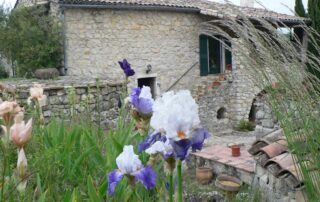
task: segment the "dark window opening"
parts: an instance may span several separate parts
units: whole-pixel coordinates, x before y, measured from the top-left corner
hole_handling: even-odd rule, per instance
[[[222,119],[226,118],[226,109],[224,107],[220,108],[217,112],[217,119]]]
[[[208,38],[208,43],[209,53],[208,51],[209,59],[209,74],[217,74],[221,72],[221,46],[219,41],[215,39],[211,38]]]
[[[152,97],[155,98],[156,86],[156,78],[154,77],[149,77],[147,78],[139,78],[138,81],[138,87],[142,88],[144,86],[149,86],[151,90]]]
[[[226,47],[225,52],[225,70],[227,70],[231,71],[232,69],[232,52],[228,49]],[[231,48],[231,43],[228,41],[225,42],[228,47]]]

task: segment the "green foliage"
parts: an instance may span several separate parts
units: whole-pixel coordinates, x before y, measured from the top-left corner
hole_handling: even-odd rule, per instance
[[[302,0],[295,0],[295,11],[296,15],[300,16],[301,17],[306,17],[306,13]]]
[[[253,131],[255,129],[255,125],[254,123],[244,119],[240,120],[238,127],[239,130],[242,131]]]
[[[277,81],[280,85],[279,89],[268,89],[267,94],[267,99],[284,131],[290,151],[293,155],[297,171],[302,177],[298,179],[303,181],[304,187],[303,191],[306,196],[306,201],[319,201],[320,193],[320,155],[319,151],[320,139],[319,133],[320,129],[320,114],[319,110],[320,92],[320,79],[314,76],[313,72],[307,71],[307,64],[303,54],[301,54],[302,44],[294,43],[285,39],[283,35],[279,35],[274,27],[270,24],[266,23],[261,20],[262,27],[257,28],[249,19],[244,19],[241,25],[236,20],[228,19],[227,22],[220,22],[221,24],[226,23],[241,41],[241,45],[237,45],[237,51],[245,53],[241,55],[241,63],[246,67],[245,70],[249,77],[253,79],[254,85],[262,89]],[[320,52],[320,40],[316,39],[320,34],[313,29],[307,29],[306,31],[315,51],[307,51],[308,66],[320,73],[320,58],[318,53]],[[203,27],[205,32],[214,35],[214,31],[218,29],[216,25],[207,23]],[[320,7],[319,1],[313,1],[308,7]],[[224,34],[226,38],[230,37],[229,32]]]
[[[108,180],[107,173],[117,168],[115,159],[121,153],[124,146],[130,144],[137,145],[144,137],[134,131],[134,123],[125,118],[127,115],[125,110],[121,110],[117,129],[106,132],[99,130],[97,126],[89,122],[86,118],[78,119],[67,124],[63,121],[51,120],[50,124],[44,128],[34,126],[33,137],[25,149],[28,160],[28,168],[29,172],[27,189],[24,196],[24,201],[92,201],[96,202],[103,201],[151,201],[162,201],[159,196],[163,196],[163,184],[164,174],[158,176],[156,190],[147,191],[139,182],[134,189],[127,185],[126,178],[119,184],[113,197],[107,196]],[[15,186],[17,182],[10,181],[5,191],[5,198],[12,201],[21,201],[21,195],[16,191]],[[7,172],[7,176],[11,176],[15,167],[17,158],[16,150],[13,145],[8,155],[10,167]],[[139,157],[145,165],[148,159],[147,155],[143,153]],[[163,166],[160,162],[155,168],[159,173],[163,173]],[[2,163],[3,158],[0,158],[0,172]]]
[[[4,66],[1,65],[1,62],[0,64],[0,79],[7,78],[9,77],[9,75],[7,71],[6,71]]]
[[[16,76],[24,76],[31,77],[36,69],[43,68],[47,68],[51,67],[56,68],[61,66],[62,56],[62,46],[61,27],[57,21],[48,15],[44,7],[30,7],[26,8],[21,8],[15,9],[9,14],[5,12],[3,8],[0,11],[0,54],[11,61],[14,64],[13,71]]]
[[[309,0],[308,3],[308,17],[311,19],[312,23],[312,28],[316,31],[310,35],[309,40],[309,46],[308,48],[309,50],[314,56],[318,58],[320,57],[320,53],[319,52],[315,46],[315,44],[319,44],[320,42],[320,0]],[[313,74],[320,78],[320,73],[319,69],[313,67],[315,66],[311,64],[308,65],[308,70]],[[313,63],[315,59],[313,58],[309,58],[310,62],[308,63]]]
[[[316,31],[320,32],[320,0],[309,0],[308,3],[308,16],[311,18],[312,22],[312,26]]]

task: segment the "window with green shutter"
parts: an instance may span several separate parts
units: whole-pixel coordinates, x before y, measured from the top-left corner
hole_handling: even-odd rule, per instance
[[[200,40],[199,38],[200,46],[200,76],[205,76],[209,74],[218,74],[222,72],[227,69],[228,70],[232,69],[232,53],[224,47],[222,43],[218,40],[214,38],[204,35],[200,35]],[[231,43],[227,41],[224,42],[229,46],[231,46]]]

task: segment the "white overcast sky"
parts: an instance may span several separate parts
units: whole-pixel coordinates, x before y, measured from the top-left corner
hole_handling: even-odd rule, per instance
[[[294,4],[295,0],[259,0],[259,1],[262,5],[268,9],[273,10],[277,12],[289,14],[293,14],[292,13],[289,9],[294,10]],[[16,1],[17,0],[0,0],[0,5],[4,4],[7,7],[13,7]],[[228,0],[231,2],[237,5],[241,4],[240,3],[240,0]],[[306,8],[307,5],[307,1],[309,0],[302,0]],[[210,0],[213,1],[220,2],[224,2],[224,0]],[[257,3],[255,3],[255,7],[259,7],[261,6]],[[195,1],[197,0],[193,0]]]

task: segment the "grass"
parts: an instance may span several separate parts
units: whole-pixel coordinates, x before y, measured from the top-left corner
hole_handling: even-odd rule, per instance
[[[223,19],[213,20],[202,25],[203,33],[216,38],[217,34],[221,35],[228,40],[233,41],[232,48],[237,49],[237,57],[244,68],[235,71],[243,71],[252,82],[249,88],[258,88],[267,92],[267,97],[268,101],[279,121],[281,126],[284,130],[289,146],[290,152],[294,154],[294,161],[298,165],[296,168],[301,175],[304,182],[304,189],[307,201],[318,201],[320,194],[320,157],[319,148],[320,138],[319,134],[320,128],[319,110],[320,96],[320,80],[318,76],[320,71],[320,58],[312,52],[306,50],[303,43],[295,36],[294,41],[287,40],[285,36],[279,33],[276,28],[278,26],[287,27],[281,21],[273,20],[256,19],[253,21],[249,19],[242,12],[235,9],[234,12],[240,17],[236,19],[226,16]],[[316,52],[320,52],[320,34],[300,21],[301,28],[309,36],[309,44],[313,47]],[[278,83],[281,88],[269,88],[274,82]]]
[[[241,119],[238,126],[238,130],[241,131],[245,132],[252,131],[255,129],[255,124],[253,122],[246,120],[242,119],[242,121]]]
[[[126,179],[119,183],[114,196],[110,198],[107,194],[107,186],[108,184],[107,173],[117,168],[115,161],[116,158],[122,151],[123,146],[130,144],[136,145],[144,138],[134,130],[134,123],[125,119],[123,114],[119,119],[117,129],[106,132],[98,129],[99,127],[83,119],[74,120],[67,124],[62,121],[52,119],[48,125],[42,129],[36,126],[32,138],[25,149],[28,160],[28,182],[27,189],[24,195],[20,195],[16,189],[17,182],[11,179],[6,183],[5,196],[5,201],[94,201],[159,201],[161,196],[165,190],[162,186],[164,175],[158,175],[158,185],[156,190],[148,191],[141,185],[139,184],[133,189],[127,186]],[[16,163],[17,158],[16,149],[12,146],[8,150],[8,159],[10,167],[5,176],[12,176]],[[145,164],[149,158],[143,153],[140,157]],[[162,165],[158,164],[157,170],[162,173]],[[1,158],[0,171],[2,163]]]

